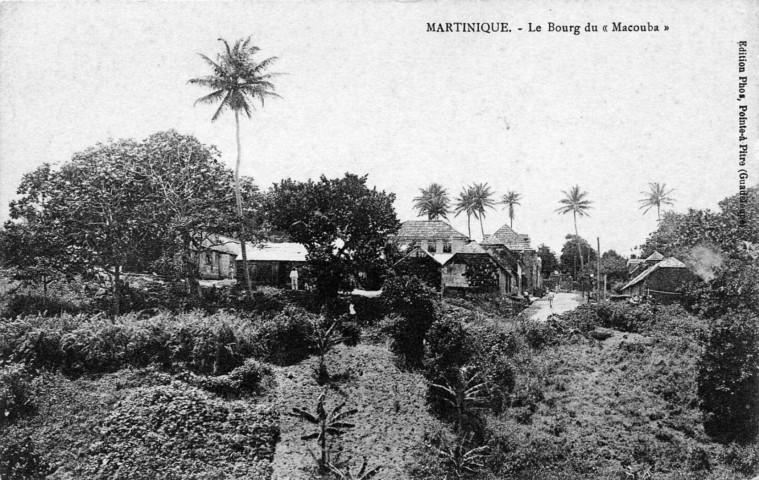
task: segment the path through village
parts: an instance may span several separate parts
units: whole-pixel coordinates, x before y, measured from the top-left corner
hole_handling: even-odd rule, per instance
[[[548,296],[536,299],[533,304],[528,307],[523,313],[526,317],[539,321],[546,321],[551,314],[559,314],[573,309],[581,303],[581,294],[577,293],[556,293],[553,302],[553,309],[549,304]]]

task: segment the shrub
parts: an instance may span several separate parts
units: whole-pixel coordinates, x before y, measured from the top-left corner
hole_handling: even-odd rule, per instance
[[[756,400],[759,389],[759,318],[755,313],[741,312],[726,315],[718,319],[712,324],[705,340],[703,353],[699,361],[698,384],[698,394],[701,400],[701,407],[707,413],[704,424],[705,431],[715,439],[725,442],[735,441],[744,442],[752,440],[759,430],[759,405]]]
[[[387,311],[392,313],[383,320],[383,330],[392,338],[392,348],[395,353],[401,356],[406,364],[413,367],[421,366],[424,353],[424,339],[429,329],[437,316],[436,293],[416,277],[401,276],[388,279],[385,283],[381,297]]]
[[[263,347],[265,359],[269,362],[279,365],[288,365],[296,363],[308,357],[313,351],[313,344],[311,339],[313,334],[313,323],[317,318],[313,315],[293,307],[287,307],[282,313],[260,324],[257,332]]]
[[[470,361],[473,353],[472,342],[462,322],[447,315],[434,321],[426,335],[426,343],[424,364],[426,377],[432,381],[438,381],[447,376],[454,374],[457,369]]]
[[[754,444],[744,445],[740,445],[735,443],[731,443],[725,447],[721,454],[721,460],[735,471],[746,476],[753,476],[759,474],[759,445]]]
[[[278,414],[270,408],[252,406],[244,402],[222,402],[197,389],[176,384],[136,389],[117,405],[113,411],[103,422],[100,439],[84,455],[78,476],[92,478],[226,478],[253,479],[268,478],[271,474],[271,462],[279,433]],[[197,471],[202,466],[204,472]]]
[[[245,394],[256,394],[261,392],[267,379],[272,377],[272,370],[269,366],[252,359],[247,359],[244,364],[236,368],[226,375],[212,376],[198,375],[188,372],[181,374],[179,378],[189,384],[220,396],[227,397],[238,397]]]
[[[0,368],[0,425],[8,423],[24,415],[31,413],[35,410],[35,405],[33,401],[35,395],[30,380],[28,373],[23,365],[11,363]]]
[[[42,460],[30,438],[28,437],[20,441],[10,441],[4,445],[0,445],[0,478],[10,480],[33,480],[45,478],[50,471],[50,467]]]

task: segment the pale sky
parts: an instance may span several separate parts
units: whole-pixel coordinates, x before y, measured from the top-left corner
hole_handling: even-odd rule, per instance
[[[599,236],[602,250],[613,248],[625,256],[656,227],[656,213],[643,215],[637,204],[649,182],[662,182],[675,189],[675,210],[716,207],[718,201],[738,191],[737,138],[738,40],[748,40],[752,96],[750,178],[753,185],[759,176],[756,158],[759,32],[756,1],[628,2],[629,8],[598,2],[377,2],[367,3],[326,2],[246,3],[0,3],[0,220],[4,221],[22,174],[45,162],[66,162],[74,153],[109,138],[144,138],[153,133],[172,128],[219,147],[224,162],[233,168],[236,153],[232,115],[211,124],[212,106],[192,106],[205,91],[185,82],[208,72],[197,52],[214,57],[221,47],[218,36],[231,40],[251,34],[263,57],[279,56],[277,90],[284,98],[270,102],[242,125],[243,171],[264,188],[288,176],[298,180],[346,173],[369,174],[369,184],[397,194],[395,206],[401,220],[413,219],[412,198],[431,182],[442,183],[454,198],[465,184],[487,181],[499,195],[516,189],[524,199],[516,211],[514,229],[530,235],[534,247],[544,242],[558,252],[573,226],[571,215],[556,215],[561,192],[578,183],[595,203],[590,218],[580,218],[579,233],[594,245]],[[546,33],[548,23],[610,25],[615,22],[669,25],[670,30],[650,33]],[[429,33],[426,22],[509,22],[513,33]],[[490,234],[509,219],[501,206],[487,214],[484,231]],[[453,226],[466,234],[466,217],[451,218]],[[527,22],[544,26],[541,33],[526,33]],[[473,236],[480,239],[480,224],[472,224]]]

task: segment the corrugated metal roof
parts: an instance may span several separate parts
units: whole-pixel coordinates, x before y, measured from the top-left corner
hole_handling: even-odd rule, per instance
[[[468,240],[467,236],[457,231],[447,223],[441,220],[411,220],[403,223],[395,237],[396,240],[429,239],[453,240],[454,239]]]
[[[247,242],[246,247],[247,261],[277,261],[300,262],[305,262],[307,251],[304,245],[297,243],[267,243],[254,245]],[[239,243],[229,244],[237,256],[237,260],[241,262],[242,258]]]

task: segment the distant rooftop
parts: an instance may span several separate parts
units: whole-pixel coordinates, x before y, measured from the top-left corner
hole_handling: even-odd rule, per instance
[[[486,235],[483,241],[483,244],[491,244],[493,245],[500,244],[505,246],[511,250],[515,250],[519,251],[524,250],[531,250],[529,235],[516,233],[509,225],[504,224],[504,225],[491,235]]]
[[[687,268],[685,264],[673,257],[668,257],[645,270],[624,286],[623,286],[621,290],[624,290],[639,283],[646,278],[655,271],[662,268]]]
[[[398,240],[426,239],[455,240],[469,240],[467,236],[457,231],[447,223],[441,220],[411,220],[403,223],[395,237]]]
[[[655,252],[645,259],[645,261],[659,261],[664,259],[665,258],[662,254],[657,251],[655,251]]]

